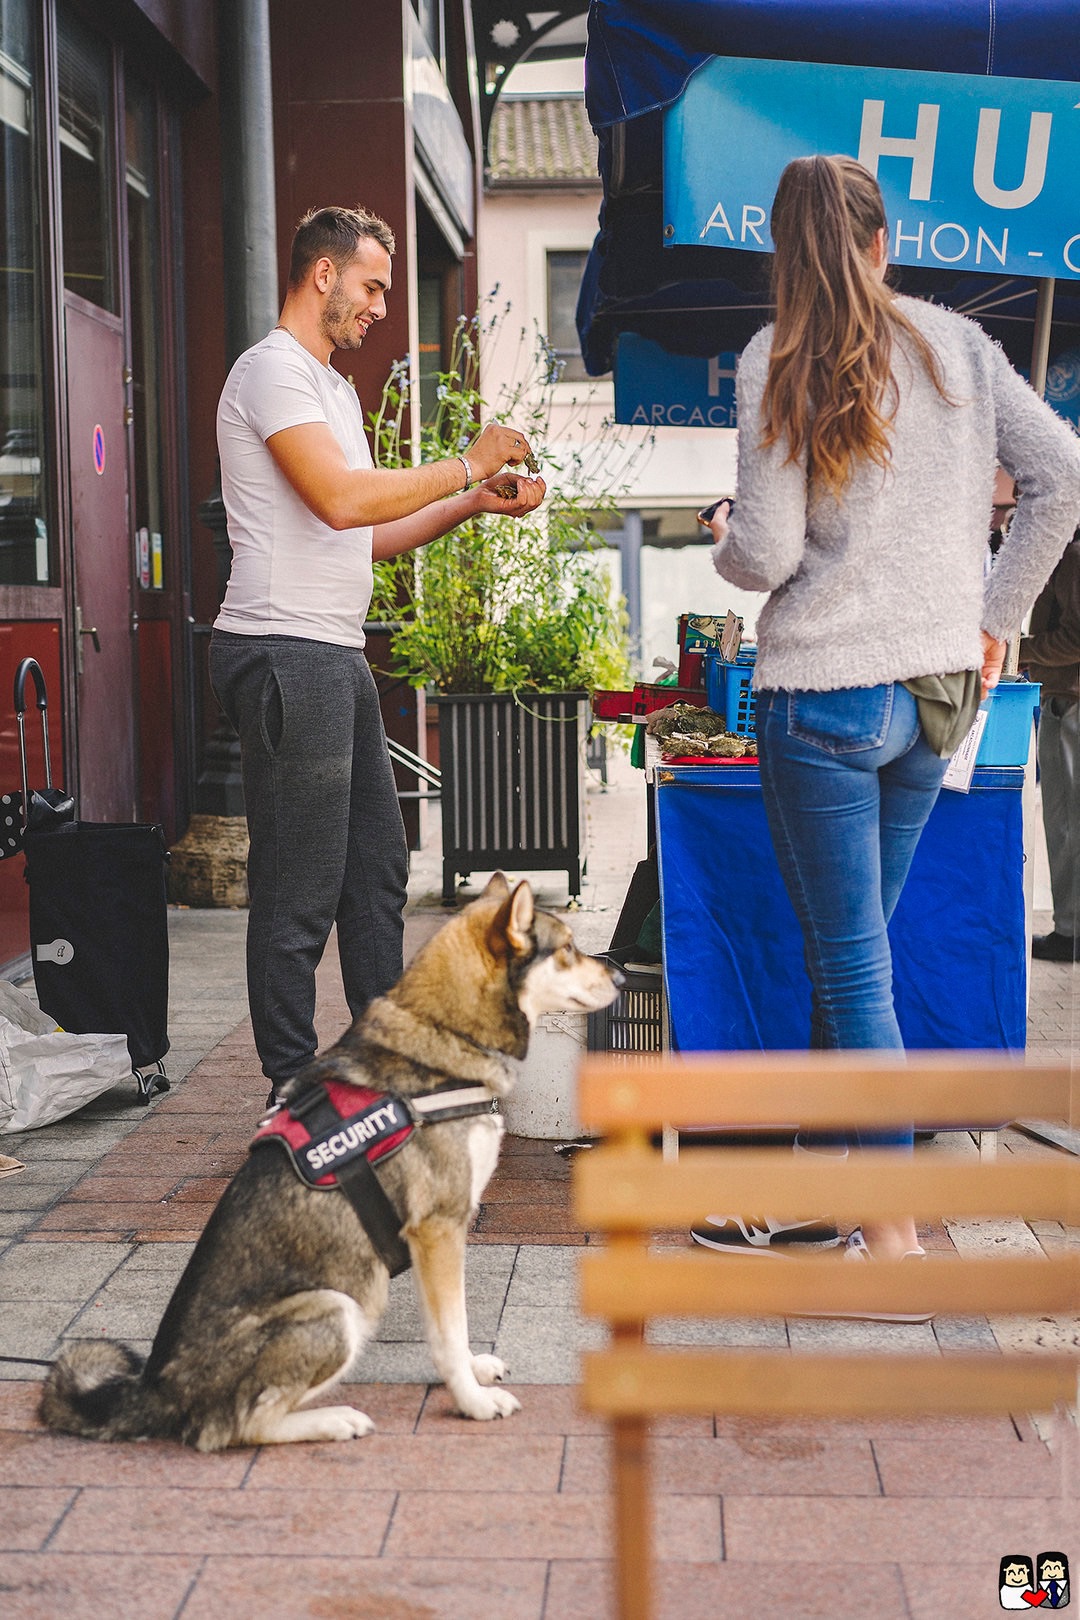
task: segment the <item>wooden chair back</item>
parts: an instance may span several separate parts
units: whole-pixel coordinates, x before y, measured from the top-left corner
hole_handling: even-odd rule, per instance
[[[606,1235],[606,1248],[585,1252],[580,1270],[582,1311],[610,1326],[610,1346],[583,1357],[583,1404],[609,1419],[613,1439],[619,1620],[648,1620],[651,1613],[651,1528],[646,1429],[649,1416],[674,1413],[841,1416],[944,1412],[1047,1411],[1076,1400],[1078,1360],[1068,1355],[820,1355],[799,1359],[787,1353],[664,1348],[644,1343],[645,1325],[659,1317],[824,1315],[856,1311],[1051,1314],[1080,1310],[1080,1252],[980,1260],[932,1256],[923,1264],[842,1265],[835,1252],[779,1266],[770,1256],[744,1256],[731,1265],[702,1250],[649,1250],[653,1233],[686,1230],[709,1210],[764,1211],[783,1221],[826,1210],[842,1223],[901,1218],[1012,1216],[1080,1225],[1080,1159],[966,1163],[943,1157],[860,1149],[845,1161],[773,1148],[695,1147],[672,1160],[655,1145],[664,1128],[717,1127],[728,1129],[888,1127],[997,1127],[1018,1118],[1080,1124],[1080,1076],[1064,1063],[1029,1064],[1008,1054],[940,1052],[893,1054],[846,1052],[643,1056],[632,1065],[598,1054],[585,1059],[580,1073],[579,1115],[582,1126],[605,1140],[573,1161],[575,1218],[584,1229]]]

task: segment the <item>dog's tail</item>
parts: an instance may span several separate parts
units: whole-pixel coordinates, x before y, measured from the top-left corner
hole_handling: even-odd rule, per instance
[[[111,1341],[77,1343],[61,1353],[44,1380],[38,1415],[48,1428],[88,1438],[106,1440],[139,1438],[150,1433],[147,1393],[141,1379],[144,1359],[126,1345]]]

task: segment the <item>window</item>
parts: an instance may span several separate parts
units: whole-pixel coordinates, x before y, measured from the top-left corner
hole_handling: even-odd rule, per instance
[[[118,311],[117,282],[113,236],[111,169],[111,62],[107,47],[87,32],[74,18],[61,12],[58,37],[59,131],[61,167],[61,200],[64,288],[114,314]]]
[[[552,349],[561,366],[560,376],[563,381],[583,380],[587,375],[580,350],[576,326],[576,309],[579,291],[588,255],[586,250],[576,251],[548,251],[547,256],[547,336]]]
[[[29,0],[0,7],[0,230],[4,236],[0,254],[0,585],[49,584],[52,578],[42,471],[44,426],[42,357],[43,353],[37,164],[34,135],[34,87],[30,73],[33,59]]]

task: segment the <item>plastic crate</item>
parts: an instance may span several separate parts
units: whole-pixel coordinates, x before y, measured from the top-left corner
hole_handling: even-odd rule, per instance
[[[664,996],[660,974],[628,974],[626,986],[609,1006],[587,1016],[587,1049],[592,1052],[635,1053],[655,1053],[664,1050]]]
[[[617,721],[632,713],[633,703],[633,694],[629,691],[597,689],[593,691],[591,700],[592,712],[597,719]]]
[[[728,732],[738,735],[746,735],[754,732],[755,700],[751,688],[754,664],[752,648],[747,654],[740,654],[736,663],[730,663],[711,654],[706,660],[706,694],[709,707],[724,717]]]
[[[1039,703],[1041,688],[1037,683],[1005,680],[995,687],[981,706],[987,710],[988,718],[981,737],[976,762],[977,766],[1024,766],[1028,762],[1034,713]]]
[[[697,707],[706,707],[707,699],[704,689],[692,689],[658,683],[636,683],[632,695],[632,712],[637,715],[646,715],[680,702]]]

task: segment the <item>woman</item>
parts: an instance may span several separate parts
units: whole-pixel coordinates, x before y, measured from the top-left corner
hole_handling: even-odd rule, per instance
[[[980,327],[955,313],[887,289],[887,227],[877,180],[851,158],[817,156],[793,161],[782,174],[772,211],[775,323],[757,334],[741,356],[737,381],[739,436],[737,508],[721,507],[712,521],[717,572],[740,588],[771,593],[758,621],[757,728],[765,806],[780,868],[801,925],[813,994],[811,1044],[817,1048],[902,1048],[892,997],[892,964],[886,929],[952,751],[1002,667],[1005,646],[1064,547],[1080,515],[1080,442],[1023,381]],[[694,1236],[714,1248],[763,1248],[819,1232],[813,1224],[712,1217]],[[985,580],[986,507],[998,463],[1016,479],[1021,493],[1007,542]],[[913,1220],[870,1226],[848,1240],[853,1258],[895,1258],[921,1253]],[[862,1145],[912,1147],[909,1130],[858,1137]]]

